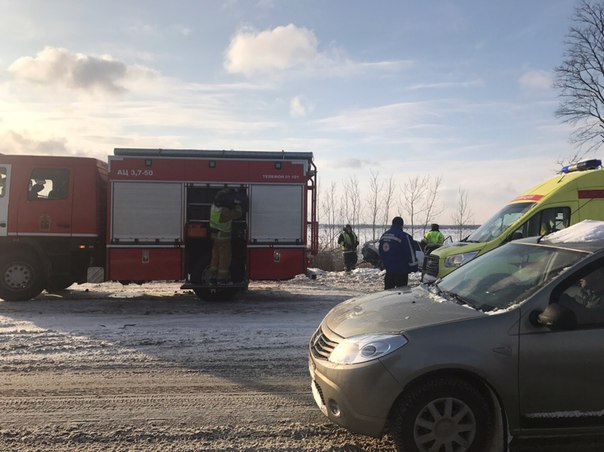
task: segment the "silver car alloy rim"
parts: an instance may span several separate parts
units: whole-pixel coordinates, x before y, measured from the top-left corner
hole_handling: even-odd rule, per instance
[[[6,286],[12,289],[22,289],[28,286],[32,279],[32,269],[28,265],[21,263],[14,263],[6,268],[4,275],[4,281]]]
[[[414,439],[416,447],[423,452],[465,452],[471,446],[476,434],[476,420],[472,411],[466,403],[456,398],[439,398],[428,403],[417,415],[414,425]]]

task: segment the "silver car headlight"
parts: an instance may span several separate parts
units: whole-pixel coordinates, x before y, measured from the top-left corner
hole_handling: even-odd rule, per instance
[[[372,335],[363,335],[355,336],[345,339],[336,346],[328,358],[330,362],[337,364],[358,364],[373,360],[384,356],[404,346],[408,341],[403,335],[396,335],[374,334]]]
[[[474,251],[470,252],[450,255],[445,258],[444,265],[446,267],[458,267],[464,264],[473,259],[477,255],[479,251]]]

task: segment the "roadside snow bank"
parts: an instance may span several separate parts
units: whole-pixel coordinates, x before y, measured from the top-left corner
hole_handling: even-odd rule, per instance
[[[357,268],[349,272],[342,271],[338,272],[328,272],[317,268],[309,269],[310,274],[315,275],[316,281],[322,284],[326,284],[339,287],[345,287],[358,289],[367,292],[375,292],[383,290],[385,270],[381,270],[374,268]],[[409,286],[419,285],[421,276],[420,272],[409,274]],[[306,279],[305,275],[300,275],[295,278],[299,281],[299,278]]]

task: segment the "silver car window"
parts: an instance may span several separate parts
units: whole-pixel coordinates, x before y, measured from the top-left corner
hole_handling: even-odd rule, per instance
[[[575,315],[577,328],[600,327],[604,325],[604,261],[601,260],[586,267],[584,271],[579,272],[563,283],[565,288],[559,297],[553,301],[559,303],[572,310]]]
[[[439,290],[446,294],[451,294],[454,298],[482,311],[492,311],[507,308],[524,300],[569,267],[588,255],[582,252],[529,244],[511,244],[494,250],[480,257],[469,262],[445,277],[437,283]]]

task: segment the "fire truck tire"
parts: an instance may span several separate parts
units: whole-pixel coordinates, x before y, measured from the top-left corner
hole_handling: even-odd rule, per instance
[[[0,257],[0,297],[6,301],[23,301],[31,299],[35,297],[41,293],[45,284],[43,270],[41,263],[37,257],[30,253],[11,253]]]
[[[237,288],[206,288],[202,289],[194,289],[195,294],[203,301],[229,301],[233,299],[240,289]]]
[[[49,282],[46,289],[48,293],[53,293],[60,292],[66,289],[72,285],[75,281],[70,278],[60,278],[58,279],[54,279]]]

